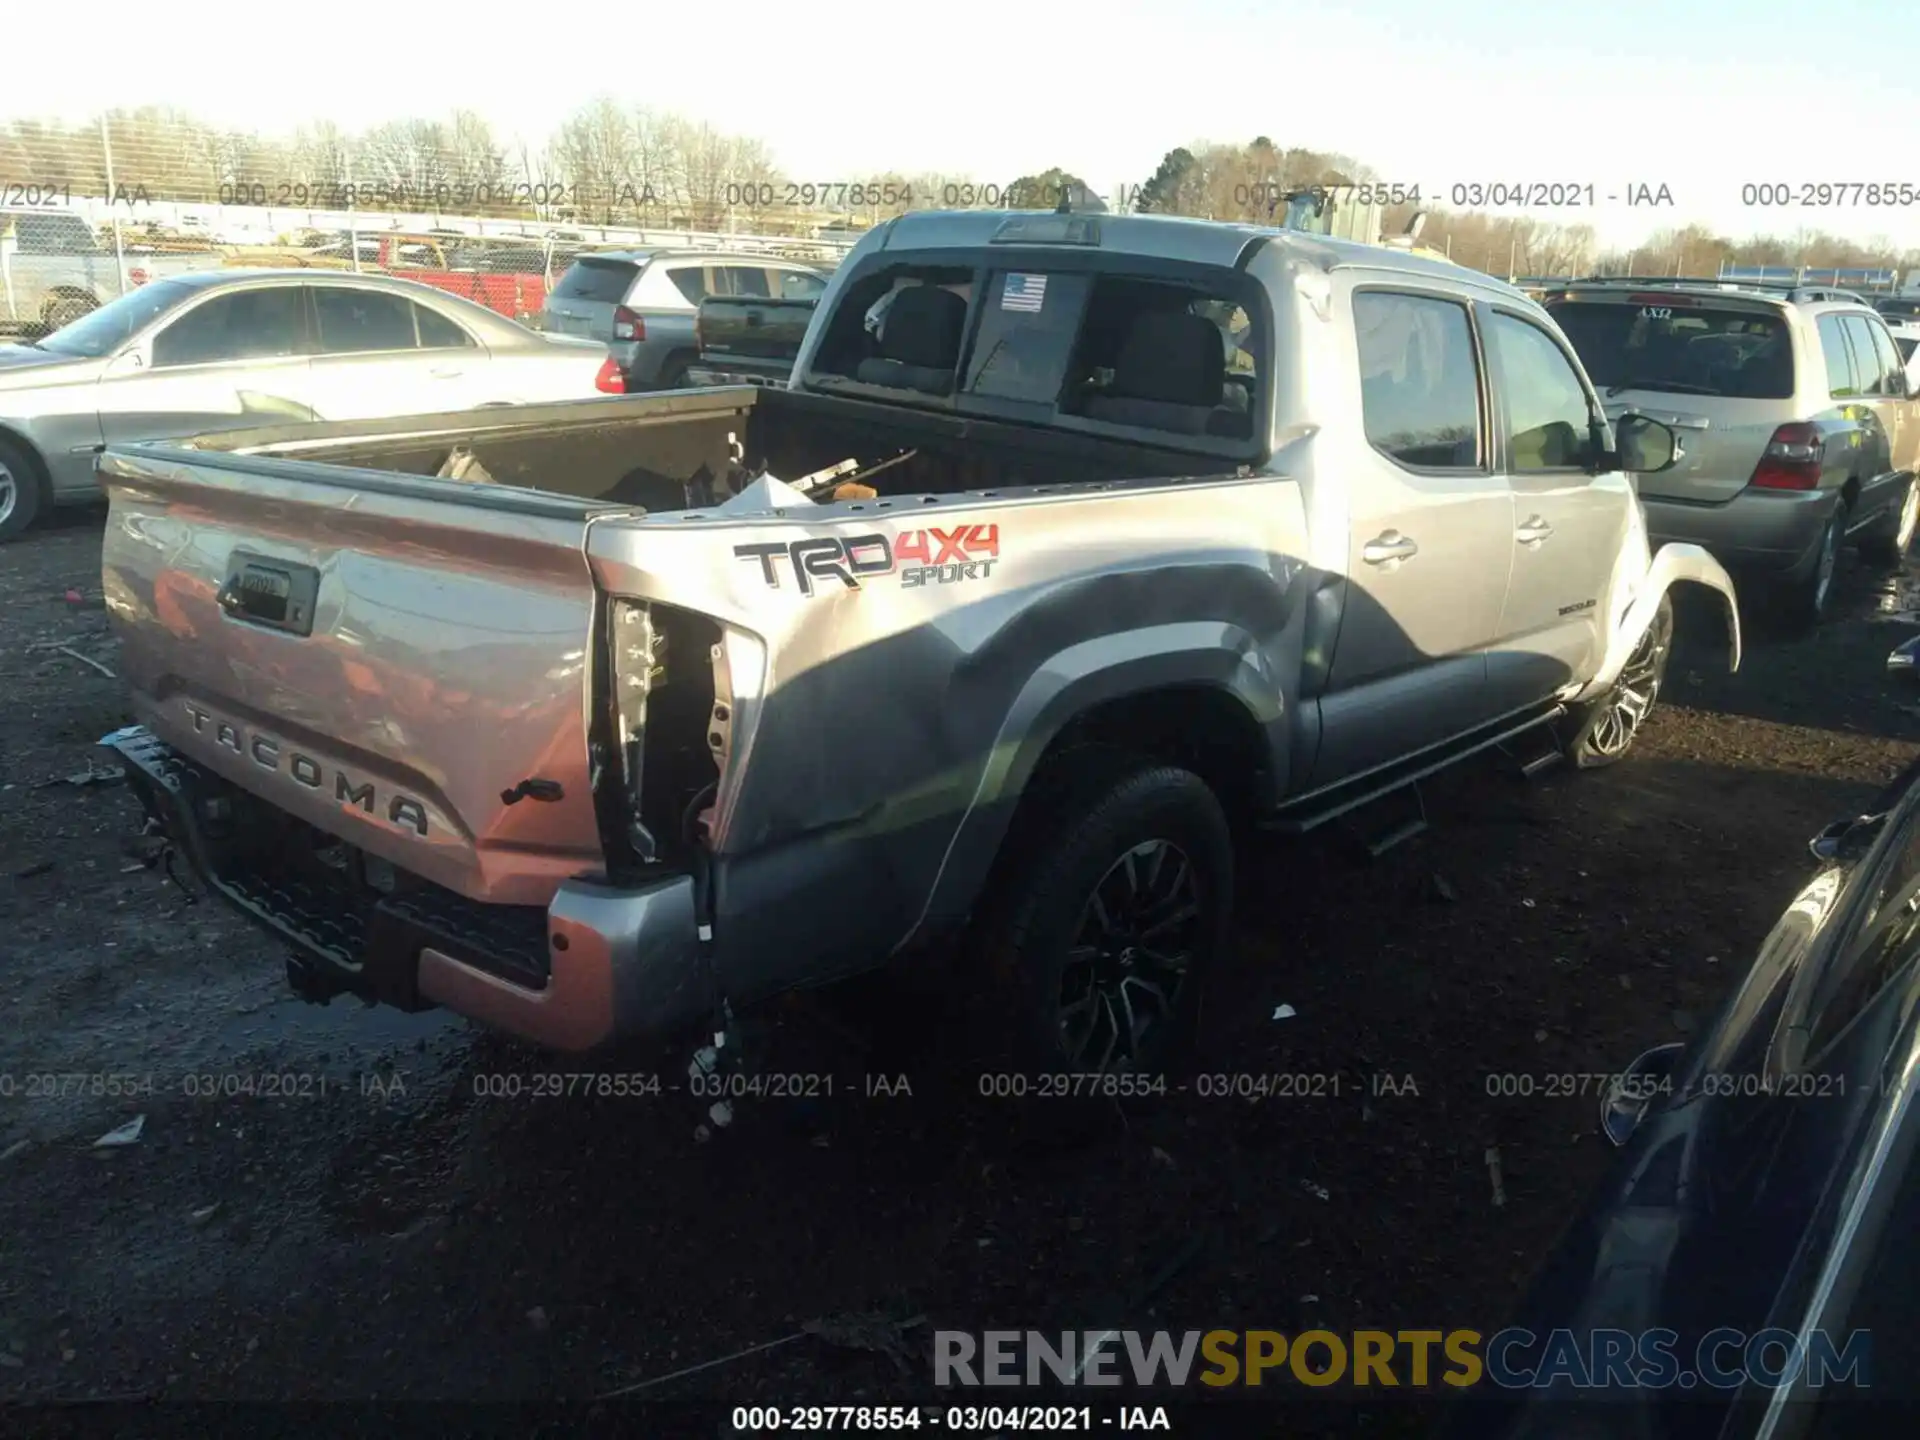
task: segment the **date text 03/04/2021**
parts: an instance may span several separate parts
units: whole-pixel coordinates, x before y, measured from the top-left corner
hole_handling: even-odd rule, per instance
[[[1008,1404],[951,1406],[855,1406],[763,1405],[734,1407],[730,1417],[735,1432],[821,1433],[928,1430],[993,1434],[1009,1431],[1083,1433],[1108,1430],[1171,1433],[1174,1427],[1166,1407],[1149,1405],[1073,1406]]]

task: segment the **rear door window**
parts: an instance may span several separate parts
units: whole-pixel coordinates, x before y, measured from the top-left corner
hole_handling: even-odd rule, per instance
[[[420,347],[429,349],[472,348],[476,344],[465,330],[447,318],[423,305],[413,304]]]
[[[555,298],[577,300],[594,303],[620,304],[624,300],[639,270],[632,262],[620,260],[580,259],[570,266],[553,290]]]
[[[413,304],[403,296],[336,286],[315,286],[314,291],[320,353],[331,355],[388,352],[417,348]]]
[[[1818,319],[1818,328],[1828,380],[1830,397],[1835,398],[1855,398],[1861,393],[1851,349],[1841,324],[1841,316],[1825,315]]]
[[[1904,357],[1897,348],[1884,323],[1868,319],[1867,324],[1876,350],[1879,354],[1886,381],[1885,393],[1895,396],[1905,396],[1904,373]]]
[[[1787,399],[1794,393],[1790,334],[1784,318],[1775,312],[1703,305],[1684,295],[1662,296],[1655,294],[1627,301],[1564,301],[1549,307],[1597,388],[1660,390],[1743,399]]]
[[[1487,462],[1478,368],[1468,312],[1465,305],[1433,297],[1382,291],[1361,291],[1353,300],[1360,363],[1365,434],[1375,449],[1403,465],[1421,469],[1482,470]]]
[[[1871,396],[1885,396],[1897,393],[1892,384],[1897,367],[1889,365],[1890,357],[1880,351],[1874,332],[1881,327],[1863,315],[1843,316],[1843,326],[1852,345],[1857,372],[1860,376],[1862,393]]]

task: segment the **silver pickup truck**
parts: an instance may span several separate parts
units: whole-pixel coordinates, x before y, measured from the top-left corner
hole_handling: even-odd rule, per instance
[[[154,280],[221,266],[226,258],[215,252],[176,254],[137,253],[132,247],[118,259],[80,215],[54,210],[0,210],[0,320],[29,336],[51,332],[96,309],[129,290]]]
[[[1234,879],[1231,819],[1302,830],[1394,796],[1444,764],[1505,741],[1592,766],[1620,757],[1656,697],[1673,631],[1669,587],[1687,580],[1720,594],[1733,665],[1740,640],[1731,582],[1697,547],[1649,549],[1629,473],[1673,462],[1674,433],[1638,417],[1611,429],[1571,349],[1539,306],[1480,274],[1389,250],[1251,227],[1146,216],[910,214],[868,234],[832,280],[786,389],[738,387],[107,448],[104,588],[140,724],[110,736],[158,825],[218,892],[287,942],[297,990],[453,1010],[561,1050],[669,1028],[882,964],[957,934],[1009,1000],[1009,1033],[1036,1063],[1101,1073],[1166,1064],[1192,1029],[1205,971],[1226,945]]]

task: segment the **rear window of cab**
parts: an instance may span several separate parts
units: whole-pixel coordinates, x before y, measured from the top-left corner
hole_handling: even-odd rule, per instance
[[[1249,311],[1244,276],[1216,280],[1005,264],[976,268],[899,264],[862,277],[843,292],[808,378],[894,392],[900,402],[1079,428],[1114,428],[1190,438],[1206,445],[1252,441],[1269,342]]]

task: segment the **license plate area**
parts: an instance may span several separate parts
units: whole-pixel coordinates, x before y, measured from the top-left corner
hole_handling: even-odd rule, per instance
[[[305,637],[311,635],[319,581],[318,571],[311,567],[272,559],[238,549],[229,557],[226,578],[217,598],[220,608],[228,618]]]

